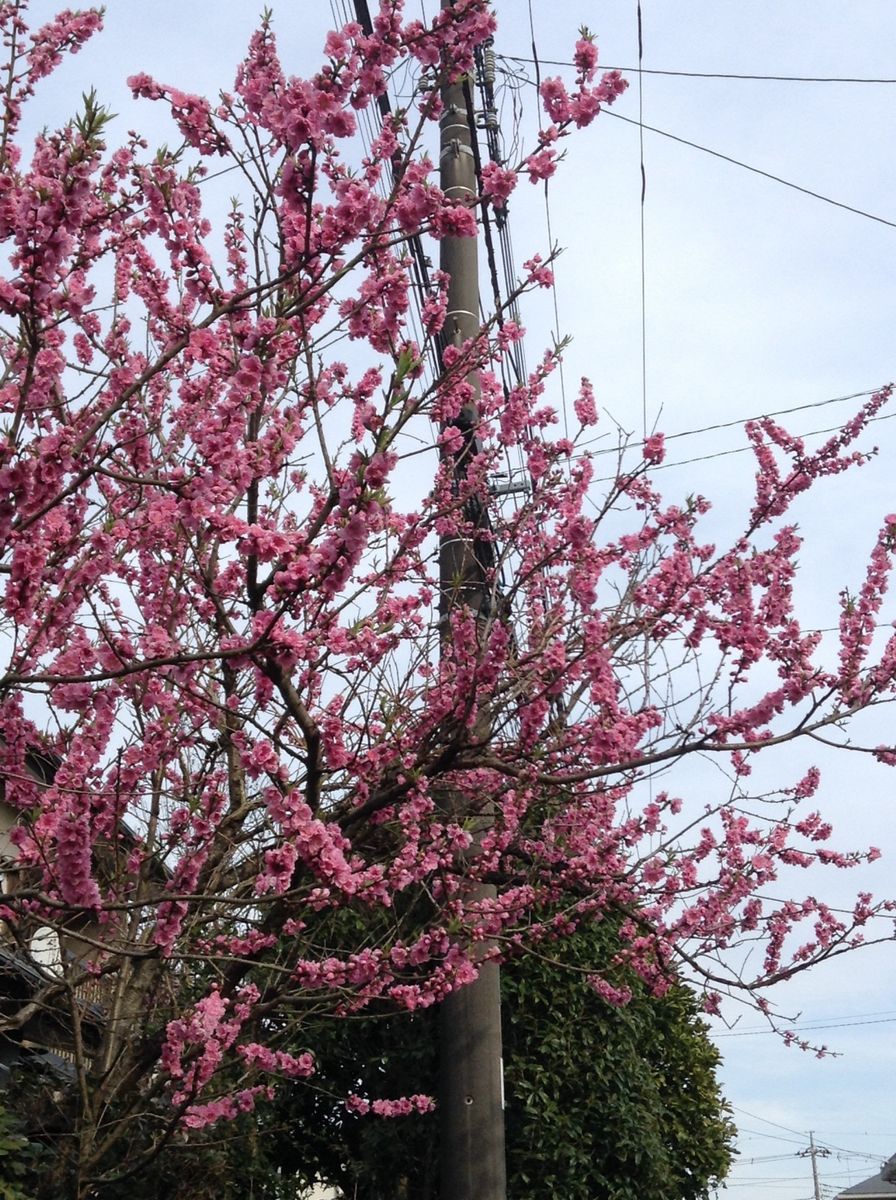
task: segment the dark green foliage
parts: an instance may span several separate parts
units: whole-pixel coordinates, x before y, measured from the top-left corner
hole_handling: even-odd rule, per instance
[[[41,1144],[33,1141],[21,1119],[6,1106],[0,1103],[0,1200],[35,1200],[34,1188],[39,1175],[46,1164],[47,1152]]]
[[[612,927],[596,924],[545,948],[545,957],[529,956],[504,968],[503,977],[509,1195],[515,1200],[562,1196],[566,1200],[635,1200],[654,1193],[668,1200],[697,1200],[727,1174],[734,1134],[715,1076],[719,1055],[708,1039],[692,991],[678,984],[658,999],[631,976],[615,980],[632,988],[633,1000],[622,1009],[600,1001],[587,982],[587,972],[609,961],[616,942]],[[282,1150],[267,1147],[286,1172],[296,1170],[328,1180],[349,1200],[438,1200],[438,1129],[435,1114],[388,1120],[347,1115],[339,1099],[353,1090],[372,1099],[436,1090],[436,1017],[430,1012],[414,1015],[370,1017],[333,1022],[329,1037],[314,1039],[321,1048],[320,1093],[301,1086],[277,1110],[277,1123],[292,1127],[292,1134],[271,1134]]]
[[[633,991],[632,1001],[622,1009],[607,1005],[592,992],[584,973],[609,957],[612,932],[596,925],[548,948],[551,960],[530,957],[504,973],[509,1191],[515,1200],[559,1195],[568,1200],[643,1200],[644,1195],[662,1195],[665,1200],[696,1200],[727,1173],[734,1134],[714,1073],[720,1057],[708,1039],[692,992],[676,984],[661,998],[652,997],[636,979],[624,980]]]

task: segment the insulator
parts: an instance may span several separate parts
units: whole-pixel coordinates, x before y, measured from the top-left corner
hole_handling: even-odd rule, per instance
[[[483,51],[482,62],[482,78],[484,83],[494,85],[496,78],[496,55],[492,48],[488,47]]]

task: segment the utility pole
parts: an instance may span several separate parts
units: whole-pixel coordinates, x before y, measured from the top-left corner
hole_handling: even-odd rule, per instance
[[[440,1194],[443,1200],[506,1200],[502,1050],[499,967],[493,962],[482,962],[477,980],[449,996],[440,1006],[439,1031]],[[440,186],[451,199],[473,198],[477,192],[473,139],[472,90],[460,79],[444,83],[441,93],[443,108],[440,132]],[[471,608],[480,619],[492,610],[492,585],[487,576],[489,541],[474,538],[443,538],[440,549],[440,583],[443,638],[450,638],[450,613],[458,604]],[[477,335],[480,325],[477,239],[473,238],[446,238],[441,241],[440,266],[450,278],[447,315],[443,333],[444,343],[460,345]],[[455,480],[461,485],[470,457],[478,451],[476,400],[457,422],[466,435],[464,449],[451,457]],[[468,903],[497,894],[493,885],[469,885],[463,897]],[[480,836],[490,823],[488,812],[459,813],[458,819],[473,817]],[[487,529],[487,516],[483,499],[474,518],[476,526]],[[479,396],[478,373],[469,376],[475,398]],[[441,10],[451,10],[454,0],[441,0]]]
[[[810,1130],[809,1137],[809,1145],[808,1149],[798,1152],[798,1156],[803,1157],[810,1157],[812,1167],[814,1190],[814,1200],[823,1200],[817,1165],[817,1158],[830,1156],[830,1152],[827,1148],[821,1147],[816,1147],[814,1140],[814,1133]]]

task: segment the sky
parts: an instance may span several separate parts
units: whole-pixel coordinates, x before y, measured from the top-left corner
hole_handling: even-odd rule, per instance
[[[632,85],[615,109],[569,143],[567,160],[548,191],[521,185],[510,206],[510,229],[519,261],[555,241],[566,248],[557,265],[557,287],[524,310],[530,364],[555,333],[572,335],[563,374],[570,402],[582,374],[591,377],[604,414],[607,450],[615,446],[617,425],[635,437],[657,428],[669,438],[668,466],[656,476],[670,500],[698,490],[713,500],[712,536],[731,540],[750,501],[751,461],[740,425],[750,416],[793,409],[781,422],[805,435],[845,421],[857,402],[830,402],[880,386],[896,376],[893,348],[896,166],[890,143],[896,116],[896,7],[891,0],[750,0],[642,0],[643,76],[638,88],[637,0],[499,0],[498,60],[502,134],[512,140],[515,96],[524,131],[535,121],[533,43],[544,75],[564,71],[549,60],[568,61],[581,23],[596,33],[603,64],[623,68]],[[748,1009],[733,1009],[713,1033],[724,1056],[723,1084],[738,1124],[740,1157],[723,1194],[753,1200],[800,1200],[813,1194],[808,1134],[831,1153],[817,1161],[824,1197],[869,1176],[896,1148],[892,1081],[896,1064],[893,944],[839,961],[787,984],[775,998],[807,1034],[835,1052],[821,1059],[781,1045]],[[137,126],[152,140],[174,140],[158,106],[133,104],[123,80],[139,69],[189,91],[211,94],[228,86],[262,4],[204,0],[107,0],[107,31],[72,61],[41,100],[49,124],[71,113],[73,96],[93,85],[119,116],[120,131]],[[797,512],[806,540],[800,608],[820,629],[835,624],[839,589],[857,584],[882,515],[894,508],[895,428],[886,418],[864,440],[881,451],[874,462],[814,493]],[[893,774],[843,756],[826,759],[819,805],[849,843],[875,842],[888,851],[866,878],[846,880],[843,895],[861,886],[892,894],[896,850]],[[315,66],[315,51],[334,22],[330,3],[269,0],[287,68],[298,73]],[[888,80],[876,83],[725,78],[732,75]],[[639,112],[645,125],[716,152],[711,154],[649,130],[638,136]],[[785,773],[796,778],[798,754],[790,752]],[[641,158],[647,188],[641,205]],[[434,7],[408,0],[409,11]]]

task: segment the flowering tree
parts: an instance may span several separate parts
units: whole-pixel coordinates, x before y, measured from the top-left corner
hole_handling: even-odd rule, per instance
[[[896,517],[884,520],[864,583],[842,606],[839,658],[829,661],[792,611],[797,532],[785,519],[792,500],[819,479],[862,461],[853,443],[890,394],[877,393],[839,434],[813,453],[768,420],[748,429],[757,457],[756,502],[730,550],[704,544],[697,531],[706,502],[664,505],[648,475],[664,453],[659,434],[646,440],[639,465],[599,488],[588,455],[551,431],[556,417],[546,397],[558,356],[548,352],[526,383],[504,389],[496,367],[522,330],[502,313],[459,348],[446,333],[446,279],[436,271],[419,298],[410,253],[420,239],[476,236],[478,206],[503,206],[517,182],[551,175],[562,139],[623,90],[615,72],[598,77],[591,39],[576,43],[576,82],[542,84],[549,125],[520,163],[485,166],[473,208],[441,192],[426,154],[443,80],[465,72],[494,23],[485,0],[461,0],[426,26],[403,18],[401,0],[382,0],[371,33],[353,24],[328,36],[321,71],[307,80],[285,75],[269,23],[254,36],[233,88],[215,104],[138,75],[133,93],[168,106],[183,144],[152,154],[137,136],[112,153],[104,145],[109,117],[91,94],[70,124],[38,136],[29,159],[16,142],[24,108],[39,82],[101,27],[99,12],[67,13],[29,34],[22,1],[0,5],[7,60],[0,151],[2,422],[0,754],[13,849],[1,916],[33,971],[28,991],[3,1004],[0,1029],[15,1041],[39,1016],[67,1029],[76,1103],[55,1131],[58,1175],[78,1198],[128,1178],[169,1141],[254,1108],[279,1082],[313,1077],[312,1016],[349,1016],[376,999],[408,1010],[433,1004],[474,977],[482,944],[509,953],[612,912],[619,928],[618,959],[661,993],[683,960],[708,981],[708,1005],[729,984],[756,988],[852,945],[878,910],[864,893],[848,917],[814,899],[774,904],[759,897],[782,866],[854,865],[875,851],[828,849],[829,827],[811,808],[817,772],[743,808],[753,756],[768,746],[834,726],[893,693],[896,643],[871,644],[890,573]],[[734,788],[720,800],[641,792],[651,773],[700,753],[729,763]],[[486,600],[474,610],[446,594],[438,573],[439,541],[472,545]],[[414,102],[388,115],[367,155],[355,144],[356,119],[410,62],[416,75]],[[239,177],[242,199],[217,224],[204,215],[203,178],[223,163]],[[489,486],[509,447],[526,462],[528,493],[511,508]],[[750,981],[726,970],[724,952],[746,938],[762,940],[765,962]],[[574,406],[582,435],[599,419],[586,381]],[[550,284],[550,262],[527,262],[519,291]],[[37,971],[48,934],[59,939],[61,961]],[[431,1103],[416,1095],[379,1104],[387,1114]],[[597,973],[593,987],[616,1004],[627,996]],[[494,816],[469,853],[484,804]],[[467,420],[475,373],[477,426]],[[469,886],[496,883],[496,900]]]

